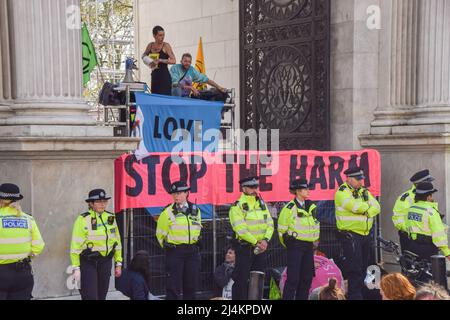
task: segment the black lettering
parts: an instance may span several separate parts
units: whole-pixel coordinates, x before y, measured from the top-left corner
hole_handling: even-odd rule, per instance
[[[190,174],[190,184],[191,192],[193,193],[197,193],[198,191],[198,180],[203,177],[204,177],[207,171],[207,167],[206,163],[203,158],[204,157],[194,157],[197,159],[192,159],[190,166],[189,164]],[[200,165],[200,167],[198,170],[198,165]],[[200,161],[196,161],[199,160],[200,158]]]
[[[370,172],[369,157],[367,152],[361,154],[359,165],[358,162],[358,155],[351,155],[351,158],[349,162],[349,168],[357,166],[361,167],[364,173],[365,177],[365,179],[364,184],[367,189],[371,186],[370,177]]]
[[[246,178],[257,175],[257,161],[256,161],[252,163],[252,157],[251,155],[245,158],[248,162],[250,162],[249,168],[247,168],[247,166],[246,162],[242,164],[239,164],[239,174],[240,180]]]
[[[156,193],[156,165],[161,163],[160,162],[160,156],[150,156],[143,159],[142,162],[147,165],[148,179],[148,194],[151,195],[155,195]]]
[[[159,116],[155,116],[154,131],[154,138],[159,139],[161,139],[161,134],[159,132],[159,118],[160,120]]]
[[[129,155],[125,160],[125,170],[130,177],[135,181],[136,186],[132,187],[126,186],[126,193],[128,196],[135,197],[140,196],[138,195],[142,192],[143,186],[143,182],[142,178],[139,174],[134,168],[133,166],[135,163],[139,164],[134,156],[135,155]]]
[[[172,136],[172,133],[178,129],[178,125],[176,119],[171,117],[169,117],[166,121],[164,125],[164,135],[167,140],[171,140]],[[169,131],[169,127],[171,123],[172,124],[172,128],[171,131]]]
[[[267,182],[267,177],[272,177],[270,176],[264,175],[260,175],[260,183],[259,190],[262,192],[272,191],[273,189],[273,184]],[[267,167],[267,165],[262,163],[260,165],[260,171],[265,168]]]
[[[327,184],[325,172],[325,164],[323,158],[324,157],[319,156],[314,158],[314,166],[312,167],[311,174],[310,183],[312,186],[313,191],[317,188],[315,188],[316,184],[320,184],[320,186],[322,190],[326,190],[327,188]]]
[[[162,173],[162,178],[163,186],[167,193],[168,192],[169,192],[172,182],[170,179],[170,173],[172,169],[171,168],[173,164],[172,158],[170,156],[165,159],[165,160],[163,164]],[[181,181],[187,183],[188,175],[188,169],[186,163],[183,162],[179,164],[178,165],[180,173],[180,177],[179,181]]]
[[[223,157],[223,162],[226,163],[226,192],[229,193],[233,193],[234,191],[234,164],[237,160],[237,155],[231,155],[224,154]],[[230,160],[231,156],[232,158],[234,162],[234,163],[229,163],[227,160]]]
[[[336,187],[342,185],[343,181],[341,176],[342,170],[343,172],[344,162],[345,162],[343,158],[334,156],[332,156],[328,159],[330,159],[329,174],[329,188],[332,190],[336,189]],[[336,180],[337,184],[336,186],[335,182]]]
[[[183,129],[184,129],[189,132],[191,131],[194,121],[192,120],[188,120],[187,126],[186,127],[185,119],[180,119],[180,128]]]
[[[299,168],[298,165],[298,156],[294,155],[291,156],[290,167],[290,183],[294,182],[293,181],[301,178],[306,179],[306,171],[308,163],[307,160],[307,156],[301,156],[300,161],[301,163]]]

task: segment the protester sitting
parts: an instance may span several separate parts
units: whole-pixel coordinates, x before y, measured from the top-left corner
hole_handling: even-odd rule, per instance
[[[235,250],[230,247],[227,250],[224,263],[218,267],[216,269],[214,273],[214,280],[216,287],[215,293],[216,297],[221,297],[224,299],[231,299],[232,290],[232,286],[234,282],[231,278],[233,272],[235,267]]]
[[[419,288],[418,289],[416,293],[416,300],[450,300],[450,296],[446,290],[441,286],[437,284],[432,283],[428,283],[423,285]]]
[[[309,298],[309,300],[346,300],[345,294],[343,290],[338,286],[338,282],[336,278],[330,278],[328,283],[329,284],[324,286],[314,289]]]
[[[138,251],[132,260],[129,267],[123,271],[121,277],[116,280],[116,289],[132,300],[155,300],[149,289],[151,276],[150,273],[150,254],[146,251]]]
[[[381,288],[380,292],[383,300],[414,300],[416,295],[416,291],[414,287],[406,277],[400,273],[393,273],[387,275],[383,277],[380,284]]]
[[[172,78],[172,95],[175,96],[188,97],[192,94],[194,96],[200,96],[200,91],[196,89],[193,85],[193,83],[208,84],[214,87],[223,94],[227,90],[225,89],[206,76],[207,75],[202,74],[192,66],[192,57],[190,53],[186,53],[182,55],[181,64],[176,64],[170,69],[170,73]]]

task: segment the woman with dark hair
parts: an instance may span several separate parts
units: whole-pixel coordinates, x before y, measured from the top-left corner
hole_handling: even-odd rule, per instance
[[[138,251],[132,260],[129,267],[123,271],[122,276],[117,279],[116,285],[116,289],[121,292],[132,300],[149,300],[150,295],[150,254],[146,251]]]
[[[165,32],[161,26],[155,26],[153,29],[154,42],[149,43],[145,51],[142,56],[143,62],[150,67],[152,71],[151,78],[151,92],[154,94],[171,95],[172,87],[172,81],[168,66],[170,64],[176,64],[176,59],[170,44],[164,42]]]

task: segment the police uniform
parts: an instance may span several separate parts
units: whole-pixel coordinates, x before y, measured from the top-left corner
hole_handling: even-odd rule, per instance
[[[10,206],[5,206],[0,209],[0,300],[31,300],[34,281],[30,262],[32,258],[40,254],[43,250],[45,245],[35,220],[32,216]],[[18,186],[11,184],[2,184],[0,187],[0,199],[6,200],[17,201],[23,199]]]
[[[105,300],[109,287],[113,258],[116,266],[122,266],[122,246],[119,231],[116,220],[115,214],[107,211],[100,213],[95,212],[92,208],[78,216],[73,227],[70,256],[73,269],[80,269],[81,275],[81,298],[84,300]],[[89,198],[84,201],[89,202],[93,202],[99,200],[107,200],[111,199],[103,189],[96,189],[89,192]]]
[[[186,300],[195,300],[198,284],[201,265],[200,249],[201,227],[201,213],[197,205],[186,201],[182,206],[174,203],[167,206],[162,212],[157,222],[156,237],[161,247],[165,249],[167,278],[166,281],[166,300],[179,300],[182,298]],[[175,182],[171,187],[169,193],[187,192],[191,189],[183,182]]]
[[[238,201],[230,208],[229,215],[230,221],[234,234],[234,245],[236,257],[235,268],[232,275],[234,282],[232,289],[232,300],[248,300],[248,287],[250,271],[257,271],[264,272],[266,267],[266,252],[255,254],[255,249],[258,242],[264,240],[268,242],[271,240],[274,230],[273,221],[267,206],[261,198],[256,196],[247,195],[243,193]],[[241,187],[258,187],[258,177],[250,177],[239,181]]]
[[[412,176],[410,180],[413,184],[410,189],[399,196],[396,201],[393,209],[393,213],[392,220],[396,229],[398,230],[399,237],[402,253],[404,250],[408,250],[409,239],[408,234],[406,228],[406,223],[408,211],[410,207],[414,204],[415,193],[416,189],[416,185],[421,182],[431,182],[435,180],[430,174],[429,170],[423,170],[416,173]]]
[[[446,256],[450,256],[450,250],[448,246],[447,227],[443,222],[434,202],[422,201],[417,201],[409,208],[406,223],[406,227],[410,240],[408,250],[418,255],[420,259],[424,259],[431,262],[431,256],[437,255],[439,250]],[[437,191],[430,182],[422,182],[417,185],[416,190],[416,195],[431,195]]]
[[[306,200],[301,203],[297,197],[283,208],[278,219],[278,230],[280,241],[287,249],[287,279],[283,294],[283,300],[308,300],[308,295],[315,272],[314,261],[314,252],[313,243],[319,239],[320,229],[320,224],[316,218],[317,207],[312,201]],[[295,190],[310,188],[306,179],[300,179],[293,182],[290,187],[291,193],[295,194]]]
[[[344,183],[335,194],[336,223],[343,248],[344,260],[343,265],[345,274],[348,280],[348,300],[363,300],[362,291],[364,284],[370,251],[372,246],[370,235],[375,217],[380,213],[380,206],[378,202],[367,189],[361,188],[358,190],[352,188],[350,184]],[[364,179],[364,173],[362,169],[358,167],[353,167],[343,173],[348,177],[353,177],[359,180]]]

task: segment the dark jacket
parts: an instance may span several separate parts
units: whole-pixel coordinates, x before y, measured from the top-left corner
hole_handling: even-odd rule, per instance
[[[121,277],[116,280],[116,289],[123,293],[124,295],[128,297],[132,300],[148,300],[149,294],[149,289],[147,284],[143,276],[139,273],[126,269],[122,273]]]
[[[215,296],[217,297],[221,297],[223,288],[227,285],[231,278],[232,273],[234,269],[234,266],[224,262],[224,263],[216,268],[214,274],[215,292]]]

